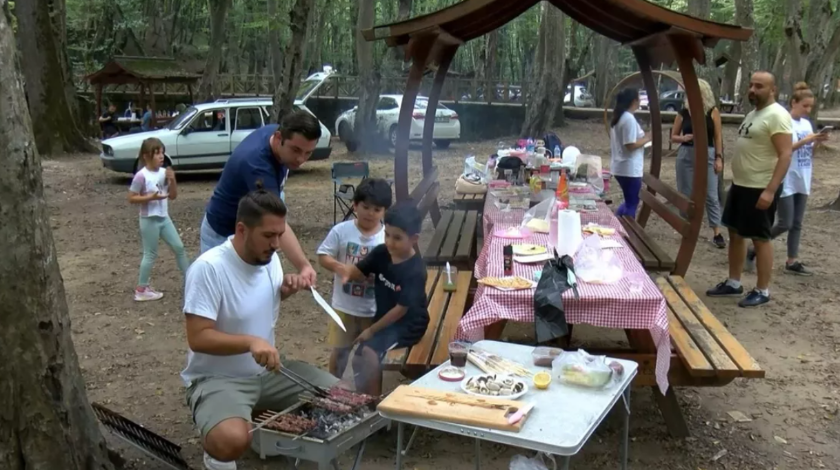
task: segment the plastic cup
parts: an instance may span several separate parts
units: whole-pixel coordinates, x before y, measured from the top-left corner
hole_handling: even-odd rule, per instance
[[[450,356],[450,364],[454,367],[461,369],[465,368],[467,361],[467,357],[469,350],[469,346],[467,343],[459,341],[453,341],[455,342],[450,342],[448,348]]]

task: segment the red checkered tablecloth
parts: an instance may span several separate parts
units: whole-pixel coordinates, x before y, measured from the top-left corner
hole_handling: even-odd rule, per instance
[[[597,212],[581,213],[582,225],[592,222],[617,229],[617,233],[612,238],[620,242],[624,247],[614,249],[622,264],[624,276],[619,282],[612,284],[590,284],[578,280],[579,298],[575,298],[572,289],[563,294],[566,319],[569,324],[587,324],[607,328],[648,330],[657,348],[656,379],[663,394],[667,391],[671,349],[665,299],[655,284],[647,275],[622,236],[624,231],[618,220],[605,204],[599,203]],[[483,339],[485,327],[502,320],[534,323],[533,290],[503,291],[478,284],[473,305],[460,322],[456,337],[474,341]],[[477,260],[474,272],[477,279],[489,276],[503,277],[503,246],[521,242],[493,236],[494,230],[520,225],[524,211],[520,209],[509,212],[500,212],[492,198],[488,196],[484,211],[484,246]],[[542,264],[527,264],[514,263],[514,274],[532,280],[535,272],[542,269]],[[549,235],[536,233],[523,242],[548,246]],[[631,292],[631,278],[636,285],[641,284],[641,291]]]

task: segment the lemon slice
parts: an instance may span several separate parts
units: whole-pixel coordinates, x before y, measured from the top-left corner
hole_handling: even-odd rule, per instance
[[[545,372],[540,372],[535,374],[533,378],[534,385],[539,389],[547,389],[551,381],[551,377],[549,373]]]

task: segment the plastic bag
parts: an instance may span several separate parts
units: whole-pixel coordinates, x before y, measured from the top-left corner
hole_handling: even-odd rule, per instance
[[[602,164],[601,157],[593,155],[586,155],[582,154],[577,156],[575,164],[575,177],[576,181],[584,181],[593,187],[597,193],[601,194],[604,190],[604,185],[602,173]]]
[[[578,298],[577,285],[573,260],[568,255],[558,259],[555,253],[555,258],[545,263],[538,282],[534,295],[535,338],[537,343],[543,343],[569,334],[569,328],[566,320],[562,297],[563,293],[569,289],[573,289],[576,298]]]
[[[550,229],[550,222],[551,210],[556,203],[556,198],[552,197],[539,203],[527,211],[524,216],[522,221],[521,226],[528,229],[532,232],[545,233],[549,233]]]
[[[544,460],[544,457],[552,463],[552,469],[556,470],[557,467],[556,462],[551,455],[540,452],[533,458],[529,458],[523,455],[515,455],[511,460],[509,470],[549,470]]]
[[[597,284],[611,284],[619,281],[623,275],[623,268],[620,260],[615,254],[613,250],[605,250],[601,248],[600,237],[596,235],[589,235],[583,242],[575,257],[575,271],[578,277],[585,282]]]
[[[560,356],[552,362],[552,374],[565,384],[569,384],[598,389],[603,388],[608,385],[613,377],[613,369],[606,362],[606,356],[594,356],[581,349],[572,353],[567,353]]]
[[[474,183],[481,183],[486,184],[488,180],[487,175],[487,169],[486,164],[482,164],[476,161],[476,157],[473,155],[469,155],[464,162],[464,169],[461,176],[468,181]]]

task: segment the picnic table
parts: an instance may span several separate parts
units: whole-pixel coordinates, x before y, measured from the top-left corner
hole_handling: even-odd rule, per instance
[[[570,289],[563,296],[566,320],[570,324],[587,324],[599,327],[624,329],[631,348],[637,352],[655,354],[655,367],[641,368],[640,374],[654,372],[653,381],[664,396],[668,389],[668,374],[671,359],[668,314],[665,297],[646,273],[625,240],[623,226],[604,203],[598,203],[596,212],[581,212],[582,225],[592,222],[615,229],[616,233],[611,238],[623,246],[613,250],[622,264],[625,276],[615,284],[591,284],[578,281],[578,299]],[[476,291],[474,303],[461,320],[456,337],[474,341],[486,338],[498,340],[505,322],[510,321],[534,323],[533,290],[503,291],[479,284]],[[474,269],[476,280],[488,276],[503,277],[503,247],[519,241],[493,236],[495,230],[520,225],[525,209],[500,210],[492,194],[488,194],[484,210],[484,244]],[[534,272],[542,269],[542,264],[522,264],[514,262],[514,275],[534,279]],[[548,234],[535,233],[523,242],[549,246]]]

